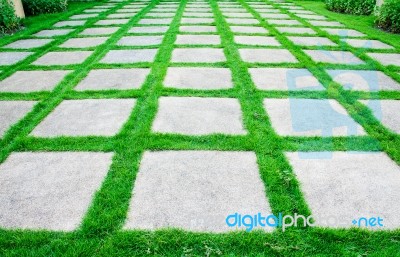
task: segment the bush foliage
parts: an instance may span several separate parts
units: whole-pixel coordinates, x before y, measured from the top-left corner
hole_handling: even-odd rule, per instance
[[[377,15],[376,22],[377,26],[387,31],[396,33],[400,33],[400,0],[385,0],[384,4],[377,11]]]
[[[376,0],[326,0],[326,4],[328,9],[335,12],[351,14],[360,15],[370,15],[374,10],[376,4]]]
[[[55,13],[65,11],[67,8],[67,0],[22,0],[24,9],[27,16],[37,15],[45,13]]]
[[[0,0],[0,34],[3,34],[17,29],[20,25],[20,20],[15,14],[14,8],[13,7],[11,3],[7,0]]]

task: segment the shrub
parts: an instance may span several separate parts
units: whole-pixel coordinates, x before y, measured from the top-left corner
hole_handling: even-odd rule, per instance
[[[369,15],[373,13],[376,2],[376,0],[326,0],[326,5],[328,9],[335,12],[351,14],[360,15]]]
[[[11,3],[7,0],[0,0],[0,34],[15,30],[20,27],[20,20],[16,15],[13,7]]]
[[[67,8],[67,0],[22,0],[24,9],[27,16],[33,15],[37,15],[45,13],[55,13],[65,11]]]
[[[377,11],[376,25],[381,28],[390,32],[399,33],[400,33],[400,0],[385,0],[384,4]]]

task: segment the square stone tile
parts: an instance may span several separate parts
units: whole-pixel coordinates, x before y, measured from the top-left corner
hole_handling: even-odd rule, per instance
[[[318,34],[315,31],[310,28],[302,27],[275,27],[280,33],[297,34],[311,34],[313,35]]]
[[[311,11],[305,10],[288,10],[292,13],[299,14],[305,14],[316,15],[316,13]]]
[[[0,227],[11,229],[40,229],[62,231],[71,231],[78,228],[90,206],[96,191],[100,189],[102,183],[106,176],[112,161],[112,153],[80,152],[23,152],[11,154],[4,163],[0,165],[0,186],[1,190],[0,199],[1,203],[0,210]]]
[[[291,98],[287,99],[265,99],[263,104],[270,119],[273,127],[280,136],[318,136],[323,137],[364,135],[366,134],[362,127],[351,118],[346,111],[336,100],[320,99],[305,99]]]
[[[340,29],[330,28],[324,28],[322,29],[332,35],[343,37],[365,37],[366,35],[358,31],[350,29],[343,29],[345,28]]]
[[[13,65],[25,59],[29,56],[33,54],[33,52],[0,52],[0,65]]]
[[[211,232],[226,232],[246,228],[229,227],[225,221],[228,216],[237,212],[243,214],[272,213],[265,195],[264,185],[259,174],[256,155],[252,152],[204,151],[159,151],[157,152],[145,152],[143,156],[133,190],[127,220],[123,229],[147,229],[178,228],[192,231]],[[272,228],[266,226],[262,229],[270,232]]]
[[[349,65],[364,64],[364,62],[350,52],[346,51],[339,51],[317,50],[305,50],[303,51],[307,54],[316,62],[330,63],[337,64],[347,64]]]
[[[378,40],[362,39],[353,39],[345,38],[347,39],[342,39],[343,42],[345,42],[350,45],[357,48],[380,49],[394,49],[394,47],[390,45],[384,43]]]
[[[306,14],[295,14],[299,17],[307,20],[327,20],[327,17],[321,16],[322,15]]]
[[[153,19],[147,18],[149,19],[142,19],[137,23],[143,25],[160,24],[160,25],[164,24],[168,25],[172,22],[172,18],[161,18]]]
[[[240,104],[237,99],[229,98],[211,98],[189,97],[161,97],[159,100],[159,108],[152,129],[154,132],[193,135],[227,134],[236,135],[242,135],[247,133],[242,124],[242,113]]]
[[[250,45],[269,46],[278,46],[282,45],[273,37],[261,36],[240,36],[236,35],[234,38],[235,43],[245,45]]]
[[[79,34],[82,35],[91,36],[98,35],[109,35],[113,34],[118,31],[119,27],[107,27],[105,28],[88,28],[84,30]]]
[[[77,19],[86,19],[93,18],[98,16],[98,14],[76,14],[78,15],[74,15],[69,18],[74,20]]]
[[[99,20],[99,21],[94,24],[96,25],[123,25],[129,22],[129,19],[109,19],[105,20]]]
[[[290,26],[297,25],[302,25],[299,21],[295,20],[291,20],[287,19],[289,20],[272,19],[268,19],[266,20],[269,24],[276,25],[286,25]]]
[[[226,58],[224,54],[222,49],[210,48],[177,48],[173,50],[171,62],[193,63],[206,63],[225,62]]]
[[[149,73],[150,73],[150,69],[142,68],[134,68],[130,69],[107,69],[91,70],[87,77],[82,81],[78,84],[75,90],[79,91],[90,90],[120,90],[137,89],[141,87]]]
[[[214,18],[182,18],[181,20],[181,24],[208,24],[213,23],[215,22]]]
[[[177,35],[177,40],[176,38],[175,44],[180,45],[217,45],[221,44],[221,40],[219,35]]]
[[[230,26],[231,31],[235,33],[252,34],[256,33],[260,33],[265,34],[269,32],[268,30],[262,27],[254,26]]]
[[[171,18],[175,17],[175,12],[167,13],[163,13],[159,12],[161,13],[147,13],[147,15],[143,18]]]
[[[136,15],[136,13],[113,13],[115,14],[111,14],[107,16],[107,19],[116,19],[127,18],[129,19]]]
[[[243,61],[250,63],[297,63],[298,61],[289,51],[285,49],[239,49],[239,52],[241,57]]]
[[[82,48],[95,47],[103,44],[107,41],[108,37],[90,37],[86,38],[71,38],[67,40],[67,41],[60,45],[60,47],[65,48]]]
[[[328,74],[332,77],[334,81],[342,85],[347,90],[353,90],[373,92],[382,90],[383,91],[391,90],[396,91],[400,91],[400,84],[390,77],[379,71],[367,70],[327,70]]]
[[[48,71],[18,71],[9,77],[0,82],[0,92],[14,92],[25,93],[41,91],[50,91],[54,89],[57,84],[59,84],[70,71],[62,70],[52,70]]]
[[[122,46],[150,46],[159,45],[162,43],[163,37],[164,36],[124,36],[126,37],[122,37],[117,43],[117,45]]]
[[[301,189],[315,220],[315,225],[322,227],[347,228],[358,227],[358,222],[361,217],[368,219],[379,217],[383,219],[383,226],[369,227],[367,229],[392,229],[400,227],[400,208],[399,204],[400,198],[400,167],[383,152],[374,153],[370,152],[336,152],[304,153],[292,152],[286,154],[301,185]],[[323,155],[330,154],[330,158],[317,157]],[[364,228],[365,221],[360,221]]]
[[[361,102],[369,107],[376,118],[378,120],[387,128],[395,133],[400,134],[400,100],[361,100]]]
[[[167,26],[141,26],[139,27],[133,27],[127,32],[130,33],[146,33],[150,34],[159,33],[165,33],[168,31],[169,27]]]
[[[253,15],[251,13],[241,12],[236,13],[232,12],[230,12],[222,14],[226,17],[231,18],[253,18]]]
[[[209,12],[201,12],[197,13],[193,12],[184,12],[183,15],[183,17],[187,17],[204,18],[212,18],[214,17],[213,13]]]
[[[68,51],[66,52],[49,52],[44,55],[31,64],[36,65],[44,65],[48,66],[53,65],[64,65],[79,64],[85,61],[92,53],[92,51]]]
[[[52,39],[20,39],[22,40],[18,40],[5,46],[2,48],[19,49],[27,49],[38,48],[46,45],[53,41]]]
[[[311,37],[293,36],[289,36],[288,39],[292,41],[294,44],[302,46],[337,46],[337,44],[336,44],[327,38],[323,37]]]
[[[66,35],[75,30],[73,29],[56,29],[52,30],[43,30],[37,33],[33,34],[33,36],[40,37],[53,37]]]
[[[249,71],[252,79],[257,88],[263,90],[288,90],[292,91],[311,90],[317,90],[315,91],[326,90],[313,75],[306,69],[282,68],[250,68]]]
[[[136,100],[134,99],[86,99],[84,100],[65,100],[54,110],[35,128],[31,134],[32,136],[41,137],[77,136],[115,136],[129,117],[135,104]]]
[[[344,27],[344,25],[339,22],[333,21],[327,21],[313,20],[309,20],[308,22],[315,26],[322,27]]]
[[[153,62],[157,53],[158,49],[138,49],[132,50],[134,49],[130,50],[113,50],[109,51],[106,55],[100,62],[101,63],[115,64],[122,63],[130,63],[149,62]]]
[[[400,66],[400,54],[392,53],[368,53],[367,55],[374,59],[383,65],[387,66],[389,65]]]
[[[35,101],[5,101],[1,100],[0,103],[0,138],[2,138],[5,134],[8,129],[13,125],[23,118],[29,112],[30,112],[36,103]]]
[[[83,26],[86,22],[86,20],[72,20],[68,21],[62,21],[58,22],[52,26],[57,27],[65,27],[69,26],[73,27],[78,26]]]
[[[106,9],[88,9],[83,11],[85,13],[101,13],[107,11]]]
[[[240,24],[255,25],[259,24],[259,21],[257,19],[249,18],[226,18],[226,22],[229,24]]]
[[[231,71],[226,68],[217,68],[195,67],[169,67],[164,82],[165,87],[177,88],[182,89],[200,89],[204,90],[221,89],[225,89],[232,88],[233,86]]]
[[[180,26],[180,32],[197,33],[212,33],[217,32],[217,28],[214,26]]]
[[[286,14],[276,13],[261,13],[260,16],[266,19],[290,19],[290,16]],[[268,20],[267,21],[268,23]]]

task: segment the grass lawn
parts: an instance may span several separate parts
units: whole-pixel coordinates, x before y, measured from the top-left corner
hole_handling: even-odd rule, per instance
[[[50,44],[33,50],[33,54],[22,61],[12,65],[0,66],[0,81],[21,70],[54,70],[59,69],[72,71],[51,91],[27,92],[0,92],[0,100],[29,100],[38,102],[30,113],[8,130],[0,140],[0,163],[4,162],[13,152],[45,152],[68,151],[113,152],[114,156],[110,170],[78,229],[73,232],[59,232],[0,229],[0,256],[231,256],[400,256],[400,231],[370,231],[361,229],[293,228],[266,233],[260,231],[223,233],[219,234],[190,232],[174,229],[165,229],[154,232],[144,231],[127,231],[122,229],[128,213],[132,190],[144,151],[186,150],[253,151],[256,155],[262,181],[273,213],[298,213],[310,216],[311,211],[284,152],[291,151],[383,151],[400,166],[400,136],[383,126],[367,107],[357,101],[361,99],[400,99],[400,91],[365,92],[345,90],[328,75],[326,68],[348,69],[350,65],[317,63],[303,51],[320,49],[314,46],[300,47],[289,40],[286,34],[281,33],[244,0],[237,0],[284,48],[288,50],[300,61],[296,63],[250,64],[243,61],[239,51],[240,46],[234,42],[234,35],[215,0],[209,1],[221,41],[221,46],[207,45],[212,48],[222,48],[227,62],[205,63],[202,67],[229,68],[232,74],[234,88],[214,90],[174,89],[163,86],[173,51],[177,47],[174,43],[179,32],[180,23],[188,0],[182,0],[157,52],[154,62],[144,62],[136,64],[106,64],[99,61],[111,50],[147,49],[145,46],[118,46],[117,42],[161,1],[153,1],[126,22],[100,46],[79,49],[93,53],[80,64],[38,66],[30,64],[48,52],[77,50],[58,46],[73,37],[83,37],[80,33],[131,2],[121,2],[95,17],[89,18],[84,26],[74,27],[70,34],[57,37]],[[164,96],[237,98],[241,105],[244,126],[249,133],[245,135],[189,135],[154,133],[150,130],[158,110],[158,99]],[[264,109],[263,102],[265,98],[288,98],[333,99],[338,101],[356,122],[364,128],[366,135],[330,137],[281,136],[273,129],[270,119]],[[120,132],[114,136],[62,136],[49,138],[35,137],[29,134],[64,100],[79,99],[121,99],[136,98],[136,103],[132,113]],[[255,67],[307,68],[327,90],[319,91],[299,91],[261,90],[256,87],[248,70]],[[93,69],[108,69],[112,68],[149,68],[151,72],[140,89],[81,91],[73,90]],[[400,52],[400,35],[389,34],[372,27],[373,18],[339,14],[327,11],[322,2],[295,1],[301,6],[366,34],[368,39],[377,39],[395,47],[385,52]],[[334,36],[283,8],[276,3],[265,1],[304,25],[316,31],[318,36],[325,37],[340,45],[341,50],[349,51],[366,63],[350,66],[355,69],[381,71],[400,83],[400,68],[395,66],[385,66],[365,54],[379,50],[362,50],[341,42],[339,36]],[[0,38],[0,48],[20,39],[29,38],[36,33],[85,10],[105,2],[71,3],[68,11],[61,14],[44,15],[24,20],[25,29],[14,34]],[[185,63],[176,63],[171,66],[187,67],[194,66]],[[325,50],[337,50],[337,46],[324,46]]]

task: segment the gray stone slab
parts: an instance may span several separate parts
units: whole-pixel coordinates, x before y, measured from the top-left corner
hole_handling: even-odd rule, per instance
[[[25,93],[41,91],[50,91],[54,89],[56,85],[60,83],[63,79],[71,71],[59,70],[51,70],[49,71],[18,71],[9,77],[0,82],[0,92],[14,92]]]
[[[125,13],[136,14],[141,10],[137,9],[120,9],[115,12],[117,13]]]
[[[91,70],[87,77],[76,86],[75,90],[79,91],[92,90],[120,90],[137,89],[141,87],[149,73],[150,73],[150,69],[144,68],[134,68],[132,69],[107,69]]]
[[[23,118],[27,113],[31,111],[33,107],[36,103],[35,101],[2,101],[4,100],[0,101],[0,138],[2,138],[5,134],[8,129],[13,125]]]
[[[400,134],[400,101],[398,100],[361,100],[360,102],[368,106],[371,110],[376,119],[380,121],[387,128],[395,133]]]
[[[107,16],[107,19],[118,19],[129,18],[129,19],[136,15],[136,13],[113,13],[115,14],[111,14]]]
[[[311,34],[313,35],[318,34],[315,31],[310,28],[302,27],[276,27],[276,28],[280,33],[297,34]]]
[[[250,63],[297,63],[298,61],[289,51],[285,49],[239,49],[239,52],[241,57],[243,61]]]
[[[289,10],[289,12],[297,14],[303,14],[316,15],[316,13],[311,11],[305,10]]]
[[[372,58],[379,62],[383,65],[387,66],[389,65],[400,66],[400,54],[392,53],[368,53],[367,55]]]
[[[316,62],[330,63],[337,64],[347,64],[349,65],[364,64],[364,62],[350,52],[346,51],[339,51],[317,50],[305,50],[303,51],[307,54]]]
[[[309,20],[308,22],[315,26],[322,27],[344,27],[344,25],[339,22],[333,21],[325,21],[313,20]]]
[[[269,32],[268,30],[262,27],[254,26],[230,26],[231,31],[235,33],[251,34],[260,33],[264,34]]]
[[[183,15],[183,17],[187,17],[204,18],[210,18],[214,17],[213,13],[209,12],[211,13],[200,12],[202,13],[188,12],[184,12]]]
[[[147,13],[147,14],[144,18],[171,18],[175,17],[175,12],[171,13]]]
[[[76,14],[78,15],[74,15],[69,18],[70,19],[74,19],[72,20],[79,19],[86,19],[93,18],[98,16],[98,14]]]
[[[12,65],[17,63],[25,59],[29,56],[33,54],[33,52],[0,52],[0,65]]]
[[[328,74],[332,77],[334,81],[340,84],[347,90],[353,90],[373,92],[378,91],[400,91],[400,84],[390,77],[379,71],[367,70],[327,70]]]
[[[107,27],[105,28],[88,28],[84,30],[79,34],[81,35],[85,35],[89,36],[98,35],[109,35],[113,34],[119,30],[121,28],[117,27]]]
[[[192,135],[226,134],[237,135],[242,135],[247,133],[242,124],[242,115],[240,103],[237,99],[229,98],[211,98],[189,97],[161,97],[159,100],[159,109],[152,127],[153,132]]]
[[[324,28],[322,29],[332,35],[343,37],[365,37],[366,35],[358,31],[350,29],[343,29],[345,28],[340,29],[330,28]]]
[[[113,50],[109,51],[106,55],[100,62],[101,63],[117,64],[120,63],[130,63],[149,62],[153,62],[155,58],[156,54],[158,50],[156,49],[140,49],[132,50],[134,49],[130,50]]]
[[[9,229],[40,229],[62,231],[71,231],[77,229],[90,206],[95,193],[99,190],[112,162],[112,153],[80,152],[26,152],[22,153],[12,153],[0,167],[0,199],[1,203],[0,210],[0,226]]]
[[[65,27],[69,26],[73,27],[78,26],[82,26],[87,22],[84,20],[72,20],[68,21],[62,21],[58,22],[52,26],[57,27]]]
[[[161,18],[153,19],[147,18],[149,19],[142,19],[137,23],[143,25],[160,24],[162,25],[163,24],[169,25],[172,21],[172,18]]]
[[[289,20],[291,19],[286,20],[272,19],[267,19],[269,20],[265,20],[270,24],[275,25],[286,25],[290,26],[295,25],[302,25],[299,21],[295,20]]]
[[[294,36],[289,36],[288,39],[291,40],[294,44],[302,46],[336,46],[338,45],[327,38],[323,37],[314,37]]]
[[[109,19],[105,20],[99,20],[99,21],[94,24],[96,25],[123,25],[129,22],[129,19]]]
[[[273,37],[263,36],[240,36],[236,35],[234,38],[235,43],[239,44],[248,45],[268,46],[278,46],[282,45]]]
[[[281,13],[281,11],[277,9],[262,8],[258,8],[254,10],[257,11],[259,13]]]
[[[169,27],[167,26],[140,26],[138,27],[133,27],[127,32],[130,33],[146,33],[150,34],[159,33],[165,33],[168,31]]]
[[[108,37],[90,37],[86,38],[71,38],[66,41],[62,44],[61,43],[60,47],[65,48],[82,48],[95,47],[103,44],[107,41]]]
[[[315,90],[315,91],[326,90],[313,75],[306,69],[282,68],[250,68],[249,71],[252,79],[257,88],[263,90],[279,90],[302,91]]]
[[[299,153],[293,152],[286,154],[300,184],[306,201],[311,210],[315,225],[321,227],[344,228],[359,227],[359,219],[363,217],[367,219],[380,217],[383,221],[383,227],[377,226],[373,227],[369,226],[368,229],[392,229],[400,227],[400,184],[400,167],[384,153],[362,152],[341,152]],[[365,221],[360,221],[361,227],[365,229]],[[323,156],[330,155],[329,159]]]
[[[343,42],[345,42],[350,45],[357,48],[380,49],[394,49],[394,47],[390,45],[384,43],[378,40],[362,39],[353,39],[345,38],[347,39],[342,39]]]
[[[200,232],[225,232],[245,229],[245,227],[229,227],[225,221],[228,216],[237,212],[244,214],[255,214],[259,213],[270,214],[271,210],[265,192],[264,185],[259,175],[256,155],[252,152],[197,151],[160,151],[158,152],[145,152],[138,173],[133,190],[127,220],[123,229],[148,229],[152,230],[164,228],[177,228]],[[263,230],[272,231],[267,225]]]
[[[136,100],[134,99],[86,99],[84,100],[65,100],[54,110],[32,131],[31,135],[38,137],[80,136],[113,136],[117,134],[129,117],[135,104]]]
[[[212,33],[217,32],[217,30],[216,26],[180,26],[180,32],[198,33]]]
[[[43,30],[37,33],[33,34],[33,36],[40,37],[53,37],[66,35],[75,30],[73,29],[56,29],[52,30]]]
[[[92,51],[68,51],[66,52],[49,52],[44,55],[31,64],[36,65],[44,65],[48,66],[53,65],[66,65],[79,64],[85,61],[92,53]]]
[[[267,19],[290,19],[290,16],[286,14],[276,13],[264,13],[260,14],[261,17]],[[268,20],[267,21],[268,23]]]
[[[351,118],[343,107],[335,100],[323,99],[306,99],[291,98],[287,99],[264,99],[264,106],[271,121],[272,126],[279,135],[284,136],[318,136],[322,137],[343,136],[365,135],[366,134],[362,127]]]
[[[228,13],[224,13],[224,16],[230,18],[253,18],[253,15],[251,13],[237,12],[239,13],[229,12]]]
[[[219,35],[177,35],[176,39],[175,44],[180,45],[217,45],[221,44],[221,40]]]
[[[156,35],[157,36],[125,36],[120,39],[117,43],[117,45],[122,46],[150,46],[159,45],[162,43],[163,37],[164,36],[160,36]]]
[[[214,18],[182,18],[181,20],[181,24],[208,24],[213,23],[215,22]]]
[[[232,13],[240,13],[238,12],[246,13],[247,11],[243,8],[233,8],[221,7],[220,10],[223,14]]]
[[[254,25],[259,24],[259,21],[257,19],[245,18],[226,18],[226,22],[229,24],[245,24],[250,25],[248,24]]]
[[[173,50],[171,62],[194,63],[206,63],[225,62],[226,58],[224,54],[222,49],[210,48],[178,48]]]
[[[319,15],[307,14],[295,14],[299,17],[307,20],[327,20],[327,17]]]
[[[15,41],[14,42],[7,45],[2,48],[19,49],[29,49],[42,47],[48,44],[54,40],[51,39],[23,39]]]
[[[165,87],[177,88],[182,89],[200,89],[204,90],[221,89],[225,89],[232,88],[233,86],[231,71],[226,68],[217,68],[195,67],[169,67],[164,82]]]

